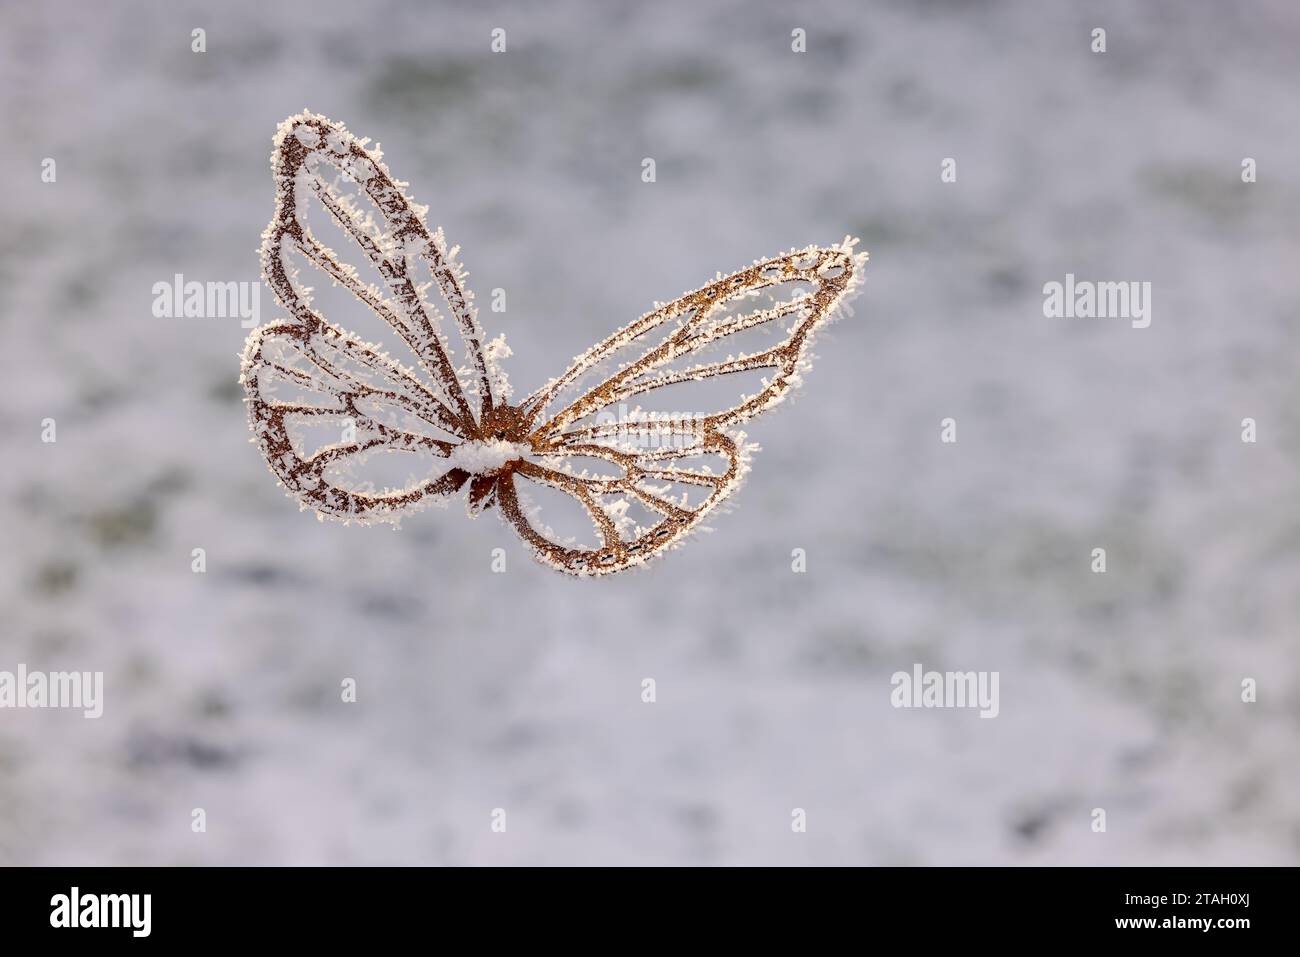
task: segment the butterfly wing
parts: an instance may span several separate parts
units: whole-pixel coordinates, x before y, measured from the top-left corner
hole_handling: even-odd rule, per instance
[[[277,191],[274,217],[264,233],[261,252],[263,276],[289,317],[255,330],[246,343],[241,372],[254,439],[282,484],[304,504],[325,516],[349,520],[390,520],[462,487],[469,475],[442,462],[457,444],[477,437],[479,416],[491,408],[504,381],[485,355],[475,312],[461,270],[440,232],[430,234],[417,207],[383,164],[380,153],[324,117],[304,113],[288,118],[276,132],[272,162]],[[414,361],[407,367],[378,347],[328,321],[315,307],[303,269],[321,273],[396,334]],[[457,371],[440,309],[426,298],[427,289],[436,286],[459,331],[469,368]],[[416,470],[394,486],[386,478],[357,475],[390,455],[414,461]],[[332,225],[343,232],[352,257],[381,278],[377,284],[362,281],[362,272],[313,231]]]
[[[253,439],[286,490],[322,516],[349,521],[393,521],[439,497],[457,492],[470,476],[444,463],[458,442],[440,423],[437,400],[425,386],[390,359],[352,336],[328,327],[306,330],[299,325],[287,322],[260,327],[249,337],[244,351],[242,375]],[[375,468],[379,458],[398,458],[409,475],[397,485],[366,478],[367,467]]]
[[[847,239],[838,247],[804,249],[763,261],[651,311],[578,358],[568,371],[527,399],[520,408],[533,420],[545,419],[530,435],[539,460],[522,462],[497,490],[503,515],[547,565],[572,574],[604,574],[640,564],[676,545],[742,484],[752,448],[733,426],[776,405],[797,386],[810,363],[809,348],[817,331],[837,315],[860,285],[867,258]],[[745,373],[762,375],[755,389],[698,413],[652,412],[626,406],[680,386],[712,380],[723,383]],[[537,486],[574,500],[591,525],[590,545],[554,532],[526,501]],[[709,357],[753,333],[766,333],[770,340],[756,349]]]

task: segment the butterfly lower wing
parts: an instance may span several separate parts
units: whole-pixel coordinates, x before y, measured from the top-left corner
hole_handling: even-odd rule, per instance
[[[646,346],[558,409],[531,433],[534,449],[560,463],[559,467],[524,462],[499,489],[503,515],[545,563],[572,574],[603,574],[645,562],[677,544],[740,486],[748,466],[750,448],[733,426],[776,405],[795,387],[810,364],[808,350],[818,330],[837,316],[860,284],[867,255],[856,253],[851,239],[836,247],[811,247],[763,261],[655,309],[577,359],[571,369],[524,402],[524,414],[537,417],[560,395],[615,355]],[[663,416],[627,414],[624,403],[684,384],[767,370],[758,390],[707,411]],[[521,506],[530,481],[570,495],[589,516],[601,542],[583,548],[547,531],[543,517]],[[752,330],[776,331],[778,341],[756,351],[700,362],[706,353]],[[655,513],[655,519],[633,527],[630,535],[611,527],[609,496]],[[562,464],[572,458],[608,462],[614,473],[592,478]],[[759,292],[795,286],[803,287],[766,308],[744,309]],[[686,486],[703,490],[696,499],[676,492]]]
[[[241,372],[253,438],[282,485],[306,507],[325,517],[357,522],[392,521],[458,491],[469,477],[463,470],[446,467],[445,461],[458,443],[458,437],[447,432],[438,413],[437,400],[428,388],[394,361],[354,337],[328,327],[310,329],[292,321],[260,327],[247,339]],[[378,456],[398,457],[409,476],[397,486],[366,479],[366,469],[374,467]]]
[[[497,499],[503,516],[531,548],[540,562],[563,572],[578,575],[607,574],[642,564],[678,544],[740,484],[748,467],[748,451],[743,438],[714,431],[700,434],[692,445],[675,449],[619,450],[604,444],[574,444],[538,461],[523,461],[497,484]],[[572,497],[590,521],[596,541],[586,544],[556,533],[546,525],[545,509],[529,507],[530,491],[543,487]],[[606,462],[606,475],[583,474],[569,464],[576,459]],[[716,465],[691,467],[689,460],[711,459]],[[629,506],[640,511],[640,519],[629,515]],[[689,487],[694,494],[673,491]]]

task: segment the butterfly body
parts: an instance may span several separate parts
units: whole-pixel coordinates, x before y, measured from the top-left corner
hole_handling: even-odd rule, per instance
[[[439,230],[430,234],[419,208],[384,166],[380,153],[324,117],[306,112],[286,119],[277,132],[272,160],[277,186],[277,209],[262,239],[263,275],[289,316],[252,331],[245,348],[241,371],[254,441],[286,490],[321,517],[351,522],[390,522],[463,493],[471,516],[494,507],[544,564],[573,575],[604,574],[640,565],[676,546],[740,486],[755,448],[735,426],[779,403],[803,379],[813,336],[842,310],[861,282],[866,259],[849,239],[833,247],[805,247],[758,263],[653,309],[577,358],[569,370],[515,405],[500,360],[510,354],[501,338],[485,344],[463,271]],[[315,271],[345,290],[396,335],[407,362],[331,322],[315,305],[303,270]],[[706,412],[644,411],[638,403],[699,385],[741,380],[748,376],[750,390]],[[591,526],[578,537],[551,530],[530,500],[544,489],[575,505]],[[419,464],[404,482],[361,478],[358,470],[395,455]],[[342,259],[318,237],[309,210],[346,232],[353,260]],[[337,426],[342,430],[319,445],[308,434]],[[379,281],[366,283],[354,262],[370,269]],[[753,346],[748,336],[770,337]]]

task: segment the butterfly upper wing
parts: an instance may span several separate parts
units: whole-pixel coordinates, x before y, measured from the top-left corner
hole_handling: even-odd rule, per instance
[[[440,232],[429,234],[422,214],[385,167],[377,150],[369,150],[342,126],[308,112],[288,118],[276,132],[272,162],[277,191],[274,217],[264,233],[261,253],[263,276],[289,317],[253,331],[246,344],[241,371],[254,438],[277,477],[304,504],[327,516],[350,520],[389,520],[461,487],[469,476],[462,471],[438,466],[458,443],[477,437],[479,417],[491,409],[503,379],[485,354],[474,308],[460,269]],[[310,290],[303,282],[298,260],[348,291],[357,302],[397,334],[414,358],[414,367],[407,367],[358,336],[335,325],[313,307]],[[384,452],[419,453],[421,470],[396,488],[350,478],[344,473],[367,464]],[[363,282],[359,271],[314,234],[306,211],[325,215],[350,238],[351,254],[380,275],[382,286]],[[425,298],[419,269],[426,270],[458,328],[469,367],[465,382],[455,367],[439,309]],[[317,447],[305,437],[311,429],[333,428],[340,439]],[[357,184],[360,198],[372,207],[369,215],[339,184]]]
[[[836,247],[803,249],[759,263],[655,309],[578,358],[568,371],[526,400],[521,407],[530,418],[558,406],[530,436],[541,460],[521,463],[497,491],[502,513],[546,564],[572,574],[603,574],[639,564],[675,545],[739,486],[747,470],[750,448],[733,426],[779,403],[797,384],[810,362],[808,349],[816,332],[839,313],[861,282],[867,254],[856,254],[852,239]],[[672,413],[653,418],[627,412],[625,403],[683,384],[770,369],[755,392],[701,414]],[[524,501],[531,483],[553,489],[575,500],[590,520],[597,542],[591,546],[560,539]],[[752,331],[775,331],[778,337],[771,346],[703,362],[704,355]],[[746,310],[746,304],[762,292],[777,293],[771,306]],[[584,379],[600,379],[571,399],[558,400]],[[577,458],[597,463],[596,475],[569,464]],[[628,351],[635,354],[612,370],[603,367]],[[646,517],[638,521],[627,519],[633,505]],[[780,291],[793,286],[806,294],[783,296]]]

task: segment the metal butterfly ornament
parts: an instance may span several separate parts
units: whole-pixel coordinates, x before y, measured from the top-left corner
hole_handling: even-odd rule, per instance
[[[274,137],[275,212],[260,246],[263,277],[288,315],[252,331],[244,348],[241,377],[254,441],[286,491],[324,519],[388,523],[463,493],[471,516],[494,507],[544,564],[571,575],[602,575],[640,565],[677,545],[740,486],[755,449],[734,426],[782,401],[800,382],[814,334],[839,314],[860,286],[867,257],[850,238],[833,247],[809,247],[761,261],[652,310],[578,357],[567,371],[515,405],[500,361],[510,354],[501,337],[486,344],[457,254],[390,173],[380,151],[323,116],[305,112],[285,119]],[[318,270],[392,331],[409,364],[336,324],[316,309],[303,271]],[[706,413],[644,412],[639,403],[695,383],[740,381],[746,373],[762,376],[752,390]],[[582,537],[557,534],[533,500],[545,490],[570,498],[591,525]],[[418,467],[397,485],[363,477],[366,469],[394,455]],[[328,226],[343,230],[355,261],[379,280],[373,283],[322,240]],[[756,336],[776,337],[753,349],[717,357],[716,351]]]

